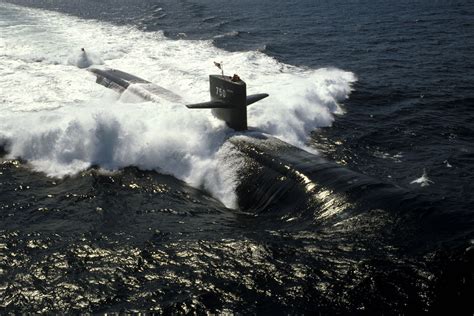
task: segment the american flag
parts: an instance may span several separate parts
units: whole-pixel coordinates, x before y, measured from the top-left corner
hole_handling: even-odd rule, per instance
[[[224,75],[223,64],[222,60],[220,63],[214,61],[214,65],[220,69],[222,74],[223,77]]]

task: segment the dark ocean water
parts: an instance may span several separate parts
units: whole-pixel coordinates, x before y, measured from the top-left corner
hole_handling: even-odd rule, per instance
[[[308,145],[322,154],[318,156],[257,132],[231,138],[226,142],[235,149],[233,158],[243,161],[236,184],[237,208],[228,208],[205,189],[188,184],[156,168],[138,168],[132,164],[115,172],[102,172],[100,164],[64,177],[52,177],[33,169],[24,156],[11,157],[12,140],[0,133],[3,155],[0,174],[0,312],[91,312],[96,313],[150,311],[165,313],[195,313],[288,314],[311,313],[334,314],[411,314],[440,312],[470,315],[474,313],[474,181],[474,3],[467,1],[212,1],[40,1],[12,0],[7,3],[68,14],[86,21],[133,27],[144,33],[161,32],[177,44],[210,40],[215,47],[232,52],[260,52],[282,63],[307,70],[329,67],[349,71],[358,76],[350,96],[341,103],[345,113],[336,115],[333,125],[315,129],[308,135]],[[9,91],[0,90],[1,106],[8,107]],[[412,182],[424,174],[430,181]],[[63,26],[74,29],[74,23]]]

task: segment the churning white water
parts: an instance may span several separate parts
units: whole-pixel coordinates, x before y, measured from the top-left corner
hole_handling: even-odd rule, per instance
[[[213,46],[211,41],[169,40],[159,32],[143,32],[134,28],[81,19],[62,14],[0,3],[0,27],[2,31],[0,42],[0,142],[7,150],[10,157],[20,157],[27,160],[34,169],[55,177],[74,174],[95,164],[111,171],[131,165],[172,175],[196,187],[203,187],[229,207],[235,206],[235,176],[240,163],[226,158],[232,147],[226,145],[225,140],[234,133],[207,110],[189,110],[182,104],[147,102],[140,102],[126,95],[122,97],[94,82],[95,78],[82,68],[97,64],[126,71],[156,83],[175,92],[191,103],[208,101],[208,74],[217,72],[212,61],[223,61],[228,74],[238,73],[247,83],[249,94],[264,92],[269,93],[270,97],[249,107],[249,125],[299,147],[306,148],[305,143],[311,130],[332,124],[335,113],[343,113],[338,103],[349,96],[355,77],[352,73],[336,69],[303,69],[281,63],[260,52],[227,52]],[[85,48],[86,56],[80,49]]]

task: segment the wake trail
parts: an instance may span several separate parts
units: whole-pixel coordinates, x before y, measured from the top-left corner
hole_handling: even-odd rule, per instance
[[[248,93],[267,92],[270,97],[248,108],[249,125],[298,147],[310,150],[306,145],[309,133],[317,128],[331,125],[335,115],[344,113],[339,103],[349,96],[356,75],[339,69],[306,69],[284,64],[260,52],[227,52],[213,46],[212,41],[172,40],[166,38],[162,32],[143,32],[128,26],[116,26],[98,21],[88,21],[63,14],[0,3],[0,23],[5,31],[0,46],[0,83],[1,87],[0,143],[6,144],[9,157],[20,157],[28,161],[33,168],[53,177],[75,174],[94,165],[110,170],[116,170],[131,165],[172,175],[196,187],[204,188],[230,208],[236,206],[235,189],[240,162],[229,159],[232,146],[226,146],[226,139],[234,133],[207,110],[189,111],[184,105],[164,101],[160,103],[142,102],[125,97],[120,98],[114,93],[96,84],[92,75],[76,66],[90,66],[82,58],[80,48],[84,47],[87,53],[96,58],[88,62],[122,70],[146,79],[174,92],[191,104],[209,100],[208,74],[216,72],[212,61],[224,61],[226,69],[241,76],[248,84]]]

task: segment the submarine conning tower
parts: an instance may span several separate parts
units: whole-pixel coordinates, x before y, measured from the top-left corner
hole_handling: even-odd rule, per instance
[[[221,75],[210,75],[209,78],[211,101],[197,104],[185,105],[189,108],[196,109],[211,108],[214,116],[226,122],[229,127],[237,131],[247,130],[247,106],[260,100],[268,96],[268,94],[264,93],[247,96],[246,87],[246,83],[235,74],[233,77]]]

